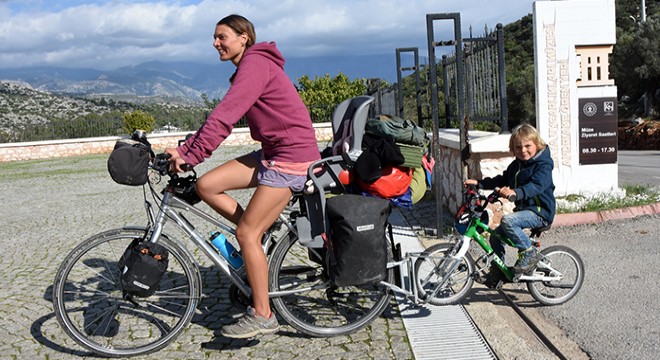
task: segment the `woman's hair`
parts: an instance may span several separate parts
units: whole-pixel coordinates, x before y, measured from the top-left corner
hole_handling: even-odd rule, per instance
[[[248,39],[246,43],[246,49],[255,44],[256,40],[256,35],[253,24],[248,20],[244,17],[240,15],[232,14],[220,20],[215,26],[225,25],[233,29],[236,34],[240,35],[244,33],[247,35]]]
[[[514,152],[514,141],[520,139],[525,140],[529,140],[533,142],[539,150],[545,149],[547,145],[541,138],[539,133],[536,128],[528,124],[523,123],[515,127],[512,132],[509,143],[510,152]]]

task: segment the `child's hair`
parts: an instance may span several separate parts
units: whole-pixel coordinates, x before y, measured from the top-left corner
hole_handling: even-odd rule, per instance
[[[544,142],[541,138],[539,133],[536,128],[528,124],[524,123],[515,127],[512,132],[509,143],[510,152],[514,152],[514,141],[520,139],[527,140],[531,140],[535,144],[539,151],[543,149],[548,145]]]

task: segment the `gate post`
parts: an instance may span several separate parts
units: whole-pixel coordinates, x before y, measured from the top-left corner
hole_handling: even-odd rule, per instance
[[[402,78],[402,72],[411,70],[415,72],[416,99],[417,121],[419,126],[423,127],[421,96],[421,89],[419,57],[418,48],[396,48],[396,55],[397,76],[398,100],[397,108],[399,117],[404,118],[404,102]],[[414,67],[402,67],[401,62],[401,52],[413,52],[414,56]]]
[[[427,14],[426,18],[427,28],[427,41],[430,67],[429,72],[429,80],[431,91],[431,108],[433,124],[433,153],[436,160],[440,159],[439,148],[439,139],[438,134],[439,126],[437,72],[435,50],[436,46],[447,46],[454,45],[456,54],[457,70],[458,104],[457,115],[459,119],[463,119],[464,115],[463,57],[460,13],[445,13],[441,14]],[[442,203],[442,175],[440,169],[440,161],[436,161],[433,172],[434,178],[434,190],[436,197],[436,227],[437,237],[443,236],[443,229],[444,209]],[[452,20],[454,25],[454,40],[436,42],[434,36],[434,28],[433,24],[434,20]],[[460,141],[461,153],[465,152],[463,147],[467,147],[467,135],[465,131],[460,131]],[[465,166],[462,166],[462,179],[466,180],[467,172]]]

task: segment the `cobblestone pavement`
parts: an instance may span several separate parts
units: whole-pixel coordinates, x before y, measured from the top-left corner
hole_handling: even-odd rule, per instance
[[[106,155],[98,155],[0,164],[1,197],[4,205],[0,211],[0,225],[6,234],[0,241],[3,256],[0,261],[0,357],[10,359],[73,359],[94,357],[68,338],[55,319],[51,302],[51,289],[56,270],[68,252],[84,239],[102,231],[128,225],[145,225],[142,188],[116,185],[106,172]],[[200,261],[205,296],[189,328],[170,346],[142,359],[341,359],[412,359],[413,355],[402,319],[394,302],[367,328],[352,335],[324,339],[305,337],[286,324],[280,333],[249,340],[230,340],[219,335],[219,329],[243,311],[232,306],[228,298],[229,281],[212,268],[207,260]],[[629,288],[630,284],[610,286],[607,277],[596,280],[597,271],[589,272],[593,277],[570,306],[551,308],[526,307],[526,312],[532,311],[548,336],[561,343],[563,351],[573,359],[589,358],[580,348],[607,358],[617,358],[616,345],[608,346],[616,333],[603,338],[598,334],[606,328],[609,333],[621,327],[614,323],[582,329],[594,319],[610,319],[607,314],[622,310],[614,304],[606,311],[588,321],[569,321],[593,310],[589,300],[601,296],[603,287],[610,292]],[[475,284],[475,290],[466,301],[466,308],[484,336],[501,359],[551,359],[555,358],[516,317],[497,294]],[[583,238],[592,238],[596,232],[602,232],[600,225],[553,230],[549,238],[573,247],[587,259],[592,259],[591,266],[607,266],[616,261],[594,263],[603,255]],[[425,247],[439,239],[428,232],[436,226],[434,201],[426,201],[401,212]],[[655,238],[652,225],[645,225],[649,230],[640,231],[635,222],[609,224],[605,233],[615,235],[598,238],[608,239],[613,255],[633,251],[624,245],[629,234],[640,234],[640,244],[657,244],[642,238]],[[210,161],[197,167],[199,174],[220,163],[247,151],[246,147],[221,147]],[[632,334],[624,342],[640,343],[647,355],[652,354],[654,338]],[[233,193],[243,205],[249,200],[250,191]],[[645,274],[641,266],[626,271],[632,274]],[[657,303],[657,294],[651,294],[647,301]],[[643,324],[645,319],[636,318],[628,323]],[[513,289],[518,301],[524,303],[519,292]],[[634,311],[643,315],[644,305]],[[580,345],[574,343],[573,338],[581,338]],[[646,221],[652,224],[659,214]],[[563,328],[578,328],[568,333]],[[562,320],[548,322],[546,317]],[[636,297],[646,293],[638,289]],[[566,323],[558,328],[556,322]]]
[[[106,155],[0,164],[0,180],[3,185],[0,195],[4,202],[0,224],[5,234],[1,241],[2,255],[0,263],[0,354],[6,359],[73,359],[94,357],[68,338],[55,319],[51,302],[51,293],[54,274],[65,256],[79,242],[101,231],[128,225],[145,225],[142,188],[116,185],[106,173]],[[413,359],[402,320],[394,303],[366,329],[349,336],[326,338],[308,338],[286,325],[278,335],[269,335],[250,340],[230,340],[219,335],[219,329],[243,311],[232,306],[227,295],[229,281],[210,267],[210,261],[201,263],[206,295],[188,329],[165,349],[144,358],[189,359],[312,359]],[[225,160],[245,152],[245,148],[222,147],[210,161],[197,167],[200,173]],[[250,192],[235,192],[235,196],[243,203],[247,201]]]

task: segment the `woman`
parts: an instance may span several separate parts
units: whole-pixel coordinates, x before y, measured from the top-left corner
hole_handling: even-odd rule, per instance
[[[245,116],[253,138],[261,143],[261,150],[238,157],[210,171],[199,178],[196,188],[200,198],[223,216],[237,225],[236,237],[241,249],[249,283],[252,289],[253,306],[249,307],[246,314],[234,324],[223,327],[221,335],[234,338],[248,338],[261,334],[277,332],[279,325],[269,306],[267,260],[261,246],[262,236],[286,207],[293,191],[301,191],[306,180],[306,171],[310,164],[320,158],[317,142],[310,117],[295,88],[283,70],[284,59],[274,43],[257,43],[254,28],[251,22],[239,15],[230,15],[219,21],[215,28],[213,45],[217,49],[221,61],[231,61],[237,68],[230,80],[231,85],[227,93],[197,132],[182,145],[175,149],[167,149],[173,169],[180,172],[182,164],[196,165],[208,158],[230,133],[238,120]],[[257,187],[247,207],[244,209],[225,191]]]

